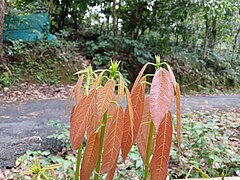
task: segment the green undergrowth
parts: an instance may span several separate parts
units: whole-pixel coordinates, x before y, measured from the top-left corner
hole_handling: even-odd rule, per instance
[[[201,93],[206,94],[233,93],[240,93],[240,65],[239,61],[230,62],[230,58],[219,57],[215,54],[210,54],[205,60],[201,59],[199,52],[192,52],[186,49],[180,47],[173,50],[173,55],[165,56],[166,61],[171,64],[176,74],[176,78],[181,85],[182,92],[186,94],[197,94]]]
[[[227,176],[240,176],[239,172],[240,162],[240,152],[239,145],[240,141],[239,137],[240,137],[239,131],[240,127],[239,125],[240,115],[239,113],[219,111],[213,111],[211,112],[196,112],[189,114],[184,114],[182,120],[182,142],[181,146],[182,150],[181,154],[180,161],[179,160],[176,149],[177,140],[174,138],[174,145],[171,152],[170,170],[171,176],[175,178],[184,177],[200,177],[200,173],[193,168],[194,166],[199,168],[211,177],[219,177],[223,173]]]
[[[223,173],[227,176],[240,176],[240,151],[239,146],[240,140],[239,127],[240,114],[236,112],[213,111],[211,112],[198,112],[183,114],[182,117],[182,132],[181,155],[179,158],[177,148],[177,139],[173,138],[173,142],[169,166],[169,176],[174,179],[177,178],[194,177],[196,178],[201,176],[200,172],[195,169],[200,168],[204,173],[211,177],[219,177]],[[51,125],[56,128],[55,133],[49,137],[61,140],[65,146],[62,151],[57,154],[52,154],[48,151],[27,151],[25,155],[22,156],[17,160],[18,168],[14,170],[17,171],[18,175],[12,173],[12,176],[22,179],[27,176],[22,174],[23,171],[27,171],[33,164],[35,159],[38,158],[42,167],[47,166],[50,164],[61,164],[61,167],[55,170],[58,179],[73,179],[74,175],[73,169],[76,161],[76,153],[71,151],[69,142],[69,125],[64,125],[58,121],[50,121]],[[143,176],[143,163],[137,150],[137,146],[133,146],[126,162],[126,166],[124,166],[121,158],[119,158],[115,179],[129,179]],[[104,180],[104,175],[100,177]],[[48,176],[51,176],[50,171]]]
[[[127,76],[130,81],[134,80],[143,65],[148,62],[154,62],[154,55],[160,52],[161,59],[171,65],[177,80],[181,86],[181,92],[185,94],[197,94],[201,93],[206,94],[233,93],[240,93],[240,64],[238,60],[233,60],[227,53],[223,54],[222,52],[214,53],[209,50],[208,55],[206,59],[202,59],[202,47],[196,47],[194,50],[185,45],[173,46],[166,49],[167,45],[166,42],[160,42],[158,36],[153,36],[149,35],[145,35],[140,41],[132,40],[126,37],[118,37],[118,52],[114,52],[113,45],[114,39],[112,35],[100,35],[94,40],[88,41],[86,44],[87,50],[87,54],[92,60],[92,62],[95,68],[104,68],[108,66],[110,58],[122,60],[122,68],[126,70]],[[148,73],[154,72],[154,69],[147,69]]]
[[[8,63],[0,64],[0,88],[8,86],[15,85],[19,84],[23,82],[41,83],[54,84],[68,84],[76,80],[76,78],[73,74],[78,70],[82,68],[81,62],[77,56],[79,49],[79,42],[72,41],[68,41],[61,37],[56,41],[48,42],[44,41],[36,43],[29,43],[18,41],[14,41],[5,43],[5,52],[7,57]]]
[[[159,52],[161,53],[161,59],[171,65],[177,80],[181,85],[181,90],[182,94],[203,94],[240,93],[240,65],[238,60],[232,61],[230,57],[211,52],[208,52],[208,56],[204,61],[201,57],[201,48],[193,50],[180,45],[165,51],[161,50],[159,42],[149,40],[155,38],[147,36],[140,41],[136,41],[123,37],[118,37],[118,53],[113,51],[113,37],[110,35],[99,35],[93,38],[86,39],[87,34],[75,34],[69,35],[67,31],[63,31],[57,35],[59,41],[48,42],[44,41],[36,43],[24,43],[20,41],[5,42],[5,51],[9,61],[6,65],[0,64],[0,88],[7,86],[15,85],[24,82],[55,84],[64,84],[73,82],[76,78],[73,74],[82,69],[79,52],[83,51],[84,56],[92,61],[92,64],[95,69],[102,69],[109,65],[111,59],[117,60],[121,60],[121,70],[123,74],[130,82],[136,78],[137,73],[145,63],[150,62],[154,60],[154,55]],[[146,72],[151,73],[154,69],[148,68]]]

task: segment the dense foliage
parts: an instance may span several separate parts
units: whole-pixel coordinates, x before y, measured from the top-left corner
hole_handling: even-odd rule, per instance
[[[144,63],[153,61],[156,54],[160,54],[163,60],[168,62],[172,66],[178,80],[182,85],[182,90],[187,93],[202,92],[222,92],[228,90],[239,90],[240,69],[239,66],[240,43],[239,36],[240,32],[239,21],[240,16],[239,5],[239,1],[231,0],[221,0],[217,1],[209,0],[184,0],[180,1],[174,0],[169,1],[151,0],[142,0],[138,1],[128,0],[115,0],[111,1],[107,0],[98,1],[94,0],[87,0],[83,1],[77,0],[73,1],[63,0],[59,1],[45,0],[37,0],[39,1],[28,0],[6,1],[7,8],[5,13],[22,14],[42,12],[48,10],[51,18],[51,32],[58,32],[61,30],[67,30],[73,37],[77,32],[86,43],[87,56],[92,59],[93,64],[95,68],[100,68],[108,66],[110,58],[121,60],[124,67],[127,71],[128,78],[133,81],[141,67]],[[149,73],[154,69],[148,69]]]

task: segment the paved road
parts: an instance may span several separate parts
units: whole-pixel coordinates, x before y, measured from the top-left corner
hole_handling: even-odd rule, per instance
[[[10,167],[14,166],[15,158],[24,153],[28,149],[34,150],[41,149],[46,149],[53,148],[51,140],[46,140],[46,136],[52,133],[52,128],[48,124],[48,120],[61,120],[65,122],[69,122],[69,115],[64,116],[64,112],[66,101],[64,100],[39,100],[37,101],[32,101],[23,103],[5,104],[0,105],[0,168],[6,167]],[[233,108],[238,109],[240,113],[240,95],[228,95],[226,96],[190,96],[182,97],[181,100],[182,112],[197,111],[203,111],[206,109],[229,109]],[[123,102],[124,107],[125,102]]]

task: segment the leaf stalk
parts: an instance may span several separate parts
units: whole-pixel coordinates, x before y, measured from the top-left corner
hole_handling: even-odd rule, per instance
[[[80,165],[82,154],[82,144],[81,144],[78,150],[77,159],[76,167],[75,176],[75,180],[79,180],[80,170]]]
[[[146,153],[145,169],[144,175],[144,179],[147,179],[149,176],[150,158],[151,154],[152,140],[153,140],[154,126],[153,121],[151,121],[150,124],[150,128],[149,132],[148,141]]]
[[[100,168],[102,155],[103,146],[103,142],[105,133],[106,125],[108,117],[108,111],[107,111],[104,113],[102,127],[101,126],[100,142],[100,146],[98,154],[98,159],[95,170],[94,176],[94,180],[98,180]]]

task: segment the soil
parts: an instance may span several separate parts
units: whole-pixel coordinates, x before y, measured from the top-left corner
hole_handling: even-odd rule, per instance
[[[48,150],[57,152],[61,147],[61,143],[55,140],[46,138],[49,135],[53,133],[53,129],[48,124],[48,120],[60,120],[63,122],[69,122],[69,113],[65,117],[64,112],[67,101],[66,98],[72,86],[64,86],[52,88],[35,86],[36,96],[31,95],[27,96],[29,88],[15,90],[11,89],[6,89],[0,92],[0,168],[12,168],[15,164],[16,158],[25,153],[27,149],[32,150]],[[206,96],[185,96],[181,97],[181,102],[182,112],[204,111],[208,110],[218,109],[230,111],[231,110],[240,112],[240,94],[238,95]],[[42,90],[51,89],[51,92]],[[122,105],[125,106],[126,102],[123,101]],[[26,98],[19,98],[24,97]]]

